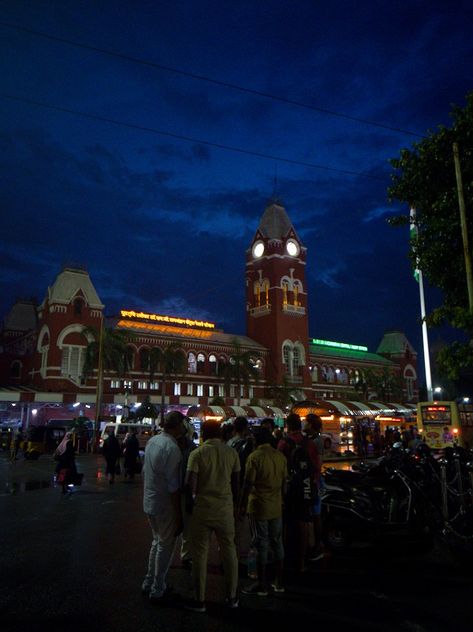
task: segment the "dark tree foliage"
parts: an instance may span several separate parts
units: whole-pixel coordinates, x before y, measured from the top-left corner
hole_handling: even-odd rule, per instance
[[[427,318],[428,326],[436,326],[446,322],[466,332],[471,339],[473,332],[473,318],[469,313],[466,277],[453,150],[453,143],[457,142],[459,147],[470,247],[473,242],[473,93],[469,93],[464,108],[455,106],[451,113],[452,127],[441,127],[422,141],[414,143],[412,149],[402,149],[399,158],[390,160],[395,172],[391,175],[392,183],[388,190],[389,199],[402,202],[416,209],[418,236],[412,241],[411,258],[414,267],[419,267],[431,285],[442,289],[444,304]],[[472,365],[473,355],[471,342],[466,344],[457,343],[453,346],[442,351],[438,360],[445,373],[452,377],[457,377],[459,370]],[[390,219],[392,225],[407,224],[408,216]]]

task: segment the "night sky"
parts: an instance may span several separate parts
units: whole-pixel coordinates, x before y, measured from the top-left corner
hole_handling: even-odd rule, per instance
[[[463,105],[466,93],[473,88],[473,6],[471,2],[419,1],[306,1],[302,0],[124,1],[13,0],[1,3],[0,112],[2,238],[0,244],[1,277],[0,314],[5,314],[17,296],[43,296],[64,262],[85,264],[109,315],[123,308],[209,319],[229,333],[245,333],[244,257],[268,200],[275,195],[282,201],[308,252],[310,334],[315,337],[377,347],[385,329],[402,329],[421,353],[418,286],[413,279],[408,258],[408,228],[391,229],[385,218],[409,210],[386,201],[391,169],[387,161],[439,124],[448,124],[452,103]],[[427,295],[428,310],[439,300],[431,290]]]

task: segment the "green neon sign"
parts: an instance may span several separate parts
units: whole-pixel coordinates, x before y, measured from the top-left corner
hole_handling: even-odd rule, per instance
[[[337,348],[344,349],[363,351],[367,352],[369,347],[359,345],[355,345],[347,343],[337,342],[318,339],[312,339],[312,343],[318,345]]]

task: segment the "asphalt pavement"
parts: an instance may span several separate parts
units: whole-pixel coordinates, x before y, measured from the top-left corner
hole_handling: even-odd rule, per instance
[[[125,482],[120,476],[113,487],[106,481],[103,458],[93,455],[78,456],[78,469],[84,473],[83,485],[64,498],[52,478],[55,463],[50,455],[42,455],[38,461],[9,462],[7,453],[0,453],[0,505],[1,527],[0,564],[0,629],[4,631],[99,631],[104,632],[231,631],[271,629],[291,631],[302,626],[335,630],[434,631],[440,630],[471,631],[473,624],[472,592],[473,572],[466,562],[451,558],[445,551],[392,539],[381,546],[357,548],[342,556],[327,555],[302,576],[287,570],[285,593],[262,597],[241,595],[239,610],[227,610],[223,604],[223,582],[216,543],[212,543],[209,562],[207,614],[186,612],[180,599],[166,607],[152,605],[140,592],[150,544],[150,531],[142,511],[142,483],[139,476],[135,482]],[[182,567],[176,555],[168,579],[183,599],[190,597],[190,572]],[[242,565],[241,586],[248,582]]]

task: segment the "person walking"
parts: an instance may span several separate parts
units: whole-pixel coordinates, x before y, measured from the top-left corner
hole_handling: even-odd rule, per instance
[[[282,510],[283,500],[286,491],[287,471],[287,462],[282,453],[271,446],[272,433],[266,428],[260,427],[254,429],[255,451],[250,454],[247,461],[242,499],[240,505],[239,514],[242,518],[248,512],[252,537],[252,543],[257,552],[257,571],[258,581],[242,589],[243,594],[263,596],[268,596],[268,586],[266,572],[269,548],[271,547],[275,562],[275,580],[272,586],[274,592],[284,592],[283,573],[284,556],[283,539]]]
[[[239,604],[237,597],[238,573],[238,562],[235,543],[235,524],[234,519],[239,488],[240,462],[236,451],[221,441],[221,428],[219,423],[214,421],[205,421],[202,427],[203,444],[190,453],[186,476],[186,506],[191,515],[189,538],[192,560],[192,579],[194,590],[194,599],[186,605],[187,609],[201,613],[206,611],[205,599],[206,589],[208,551],[211,533],[215,533],[222,558],[226,591],[226,605],[230,608],[237,608]]]
[[[182,532],[183,524],[180,498],[182,477],[181,469],[182,455],[177,440],[185,434],[185,428],[183,423],[184,417],[179,411],[173,411],[164,416],[163,431],[149,440],[145,449],[143,510],[147,517],[152,533],[152,542],[149,554],[147,572],[142,584],[142,593],[149,597],[150,601],[157,604],[165,604],[172,595],[172,590],[167,584],[166,579],[174,552],[177,536]]]
[[[119,459],[121,455],[121,448],[118,440],[115,435],[115,430],[112,428],[108,430],[107,437],[104,442],[103,447],[103,452],[106,462],[106,475],[108,475],[109,484],[113,484],[115,481],[115,476],[119,471]]]
[[[126,434],[123,444],[124,466],[124,475],[125,479],[128,477],[130,481],[133,481],[135,475],[138,471],[138,462],[140,457],[139,450],[139,443],[136,436],[136,432],[133,428],[129,433]]]
[[[60,483],[61,487],[61,493],[66,494],[68,490],[68,485],[73,485],[78,476],[75,460],[75,451],[73,443],[73,431],[66,432],[61,442],[56,449],[54,455],[54,460],[57,462],[55,470],[56,474],[56,482]]]

